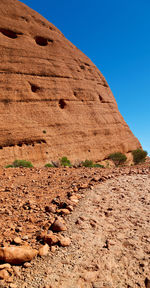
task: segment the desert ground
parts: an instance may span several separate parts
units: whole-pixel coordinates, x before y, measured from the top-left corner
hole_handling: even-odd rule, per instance
[[[45,254],[36,256],[32,261],[19,265],[13,265],[3,268],[4,261],[0,264],[0,287],[20,288],[18,287],[41,288],[101,288],[105,287],[118,288],[129,287],[133,288],[140,287],[150,287],[150,169],[149,164],[135,166],[109,169],[97,168],[25,168],[0,169],[0,188],[1,192],[0,209],[1,232],[0,237],[1,248],[6,247],[31,247],[39,251],[40,247],[49,246]],[[52,231],[52,225],[57,219],[65,225],[64,231]],[[52,239],[50,244],[47,240],[48,245],[44,243],[44,239]],[[66,241],[52,241],[58,237]],[[1,273],[4,269],[7,273],[4,278]],[[40,235],[49,235],[44,238]]]

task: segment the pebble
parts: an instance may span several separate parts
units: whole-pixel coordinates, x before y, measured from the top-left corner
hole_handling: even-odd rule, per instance
[[[17,238],[14,238],[13,242],[18,245],[21,244],[22,241],[20,237],[15,237]]]
[[[8,274],[7,270],[4,269],[0,271],[0,279],[1,279],[4,280],[2,279],[7,280],[9,277],[9,272]]]
[[[23,266],[25,267],[23,268],[28,268],[32,266],[32,264],[28,262],[25,262]]]
[[[67,229],[63,222],[60,222],[62,221],[58,219],[56,220],[55,220],[53,224],[52,224],[50,228],[53,232],[57,232],[66,231]]]
[[[70,238],[66,237],[63,237],[61,234],[59,237],[59,242],[62,247],[65,247],[70,245],[71,243],[71,242]]]
[[[46,244],[40,248],[39,251],[39,256],[46,256],[48,254],[49,250],[49,246],[50,245]]]
[[[22,240],[28,240],[29,237],[26,235],[22,237]]]
[[[6,264],[0,264],[0,270],[5,269],[6,269],[6,270],[11,268],[11,265],[8,263],[4,263]]]

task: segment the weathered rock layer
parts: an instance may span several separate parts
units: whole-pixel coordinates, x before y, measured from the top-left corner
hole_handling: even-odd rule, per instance
[[[65,155],[72,160],[78,159],[82,160],[87,158],[96,161],[106,158],[109,153],[117,151],[127,152],[141,146],[139,142],[134,136],[120,114],[114,97],[106,81],[101,73],[89,59],[71,43],[67,40],[59,30],[37,13],[22,3],[16,0],[0,0],[0,103],[0,153],[1,165],[8,163],[16,158],[27,159],[39,164],[46,163],[52,159],[55,160]]]

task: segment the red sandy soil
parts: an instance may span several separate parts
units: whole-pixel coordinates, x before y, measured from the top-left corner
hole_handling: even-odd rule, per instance
[[[54,288],[58,287],[62,288],[93,287],[97,288],[106,287],[118,288],[127,287],[149,287],[144,284],[145,279],[150,277],[148,268],[150,264],[149,258],[150,248],[149,208],[150,200],[149,180],[150,170],[149,164],[136,166],[117,168],[113,169],[93,168],[44,168],[40,169],[32,168],[12,168],[0,170],[0,189],[1,193],[0,208],[0,219],[1,229],[0,238],[1,246],[8,246],[13,243],[13,239],[18,236],[22,239],[22,243],[38,249],[41,245],[37,239],[39,234],[43,231],[47,231],[54,220],[59,214],[60,208],[65,208],[72,204],[69,198],[73,195],[81,196],[82,198],[69,216],[62,216],[67,223],[67,231],[62,235],[68,235],[73,243],[67,248],[56,247],[56,253],[49,252],[48,258],[38,259],[34,260],[32,268],[23,269],[15,285],[9,284],[0,287],[44,287],[45,283],[50,287]],[[65,257],[67,265],[73,265],[76,269],[67,268],[63,277],[63,257]],[[55,208],[53,212],[47,212],[46,206]],[[52,269],[50,278],[49,272],[44,272],[48,269]],[[38,271],[39,278],[34,277]],[[73,252],[73,258],[68,255]],[[57,272],[56,261],[59,268]],[[98,268],[90,268],[93,265]],[[90,226],[86,227],[89,222]],[[99,263],[97,259],[101,259]]]

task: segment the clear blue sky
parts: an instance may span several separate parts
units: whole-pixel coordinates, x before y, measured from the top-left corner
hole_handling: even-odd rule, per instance
[[[89,57],[104,75],[111,89],[118,104],[119,110],[134,134],[140,141],[144,149],[150,153],[150,63],[150,0],[51,0],[23,0],[21,1],[41,14],[63,32],[66,37]]]

